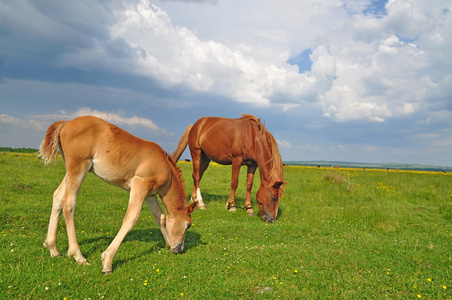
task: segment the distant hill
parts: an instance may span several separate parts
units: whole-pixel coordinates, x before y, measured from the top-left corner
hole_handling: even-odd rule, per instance
[[[285,161],[284,163],[288,165],[314,166],[328,167],[337,166],[345,168],[361,168],[388,169],[410,170],[431,171],[435,171],[442,172],[440,171],[452,172],[452,167],[430,165],[393,163],[373,163],[355,162],[333,161]]]

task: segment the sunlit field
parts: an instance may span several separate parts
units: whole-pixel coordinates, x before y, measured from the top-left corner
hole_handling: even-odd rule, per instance
[[[0,294],[2,299],[205,299],[370,299],[452,299],[452,175],[448,173],[323,168],[286,166],[284,170],[285,194],[280,203],[278,219],[274,224],[265,223],[258,217],[250,218],[243,209],[231,214],[225,208],[230,186],[230,167],[211,164],[200,183],[207,211],[194,210],[193,225],[187,233],[184,253],[176,255],[164,248],[164,240],[147,207],[143,206],[139,221],[120,247],[113,262],[113,274],[103,275],[100,257],[120,228],[128,202],[128,193],[103,182],[90,173],[86,178],[79,195],[75,217],[78,242],[90,265],[80,266],[65,255],[68,245],[64,219],[59,222],[58,243],[62,256],[53,258],[42,245],[45,238],[52,202],[52,194],[64,176],[64,166],[61,160],[54,166],[46,167],[34,154],[0,153]],[[236,204],[239,208],[244,205],[246,169],[242,168]],[[179,162],[185,181],[188,196],[191,192],[191,163]],[[253,208],[259,212],[254,196],[260,182],[257,175],[253,191]]]

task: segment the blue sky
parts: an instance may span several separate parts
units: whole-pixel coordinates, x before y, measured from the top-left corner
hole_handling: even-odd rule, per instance
[[[37,148],[51,122],[89,114],[99,116],[138,136],[159,143],[168,153],[173,151],[186,127],[205,115],[237,118],[243,113],[251,113],[261,118],[278,141],[283,160],[326,160],[433,164],[452,167],[452,2],[448,0],[377,0],[311,0],[251,1],[221,0],[151,1],[147,0],[97,1],[0,0],[0,146]]]

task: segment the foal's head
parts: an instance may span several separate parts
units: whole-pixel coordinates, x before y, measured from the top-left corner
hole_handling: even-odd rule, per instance
[[[174,253],[179,253],[183,252],[184,248],[184,241],[186,233],[188,229],[192,223],[191,214],[197,206],[198,202],[194,202],[191,204],[184,208],[179,210],[174,214],[168,215],[167,220],[160,220],[165,224],[166,222],[166,228],[168,233],[168,237],[171,251]]]
[[[283,195],[284,189],[284,182],[276,182],[269,187],[264,184],[261,185],[257,193],[257,203],[258,203],[262,220],[268,222],[275,222],[278,212],[278,208],[279,202]]]

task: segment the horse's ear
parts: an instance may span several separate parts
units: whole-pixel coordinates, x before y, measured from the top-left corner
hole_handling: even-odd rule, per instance
[[[273,186],[273,188],[278,189],[284,184],[287,182],[281,182],[283,181],[279,182],[276,182]]]
[[[194,211],[198,204],[198,202],[196,201],[194,202],[188,206],[187,210],[188,212],[188,214],[190,214]]]

